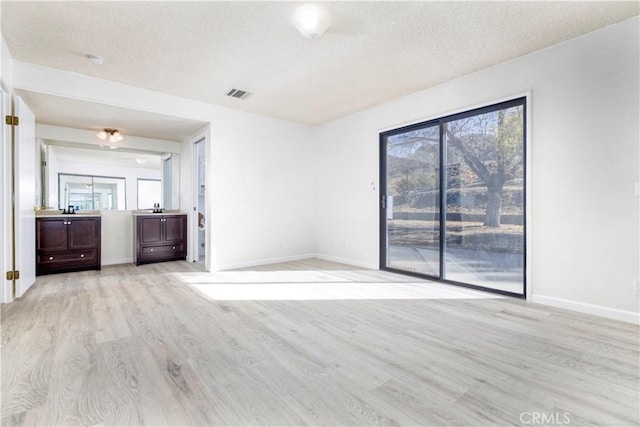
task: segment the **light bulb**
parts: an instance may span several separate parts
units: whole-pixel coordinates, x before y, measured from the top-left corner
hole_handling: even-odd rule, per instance
[[[317,5],[309,4],[305,4],[300,6],[296,9],[292,18],[292,22],[294,26],[300,33],[304,37],[308,39],[313,39],[318,38],[324,34],[331,24],[331,17],[325,9]]]
[[[96,134],[97,137],[104,141],[106,140],[107,136],[107,132],[104,130],[102,130]]]
[[[112,142],[116,143],[122,141],[123,139],[122,135],[117,131],[112,131],[110,136],[109,138],[110,142]]]

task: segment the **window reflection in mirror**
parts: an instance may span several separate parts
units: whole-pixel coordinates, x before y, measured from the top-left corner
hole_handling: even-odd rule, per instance
[[[77,210],[126,210],[126,203],[125,186],[126,182],[125,178],[117,177],[107,177],[66,174],[58,173],[59,187],[59,200],[64,202],[58,206],[62,209],[72,206]]]
[[[137,184],[137,190],[138,194],[137,205],[137,209],[153,209],[155,203],[161,203],[162,195],[162,180],[138,179]]]

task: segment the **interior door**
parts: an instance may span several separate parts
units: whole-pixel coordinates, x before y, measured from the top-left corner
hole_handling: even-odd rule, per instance
[[[12,189],[11,185],[12,169],[11,126],[3,124],[0,137],[1,142],[0,149],[0,271],[2,275],[2,293],[0,301],[6,303],[11,302],[12,298],[12,281],[6,280],[5,272],[13,270],[12,253],[13,255],[11,220],[12,222]],[[10,97],[4,89],[0,88],[0,109],[1,113],[0,117],[4,117],[11,114],[11,110]]]
[[[35,219],[34,206],[36,202],[36,184],[37,162],[35,138],[35,116],[20,97],[15,97],[14,108],[14,115],[19,117],[19,125],[14,127],[15,149],[14,153],[15,159],[15,207],[14,214],[16,218],[16,246],[15,250],[16,260],[16,270],[20,272],[20,277],[16,282],[16,297],[22,296],[35,282]]]
[[[207,220],[206,201],[207,194],[206,181],[206,168],[205,170],[206,161],[205,140],[202,139],[195,142],[193,146],[193,160],[194,164],[193,179],[194,204],[193,211],[192,231],[190,233],[192,237],[191,244],[193,261],[205,264],[206,260],[206,224]]]

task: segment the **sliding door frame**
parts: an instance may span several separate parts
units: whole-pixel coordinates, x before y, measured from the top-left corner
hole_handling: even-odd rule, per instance
[[[529,172],[528,167],[528,110],[529,94],[521,96],[464,111],[379,133],[379,160],[380,164],[379,197],[379,268],[382,270],[420,278],[438,281],[444,283],[523,299],[527,299],[528,289],[527,249],[528,245],[527,226],[529,212],[528,199]],[[447,157],[444,130],[445,123],[520,105],[523,109],[523,146],[522,151],[523,173],[523,250],[522,293],[516,293],[453,280],[445,279],[446,221],[447,209],[446,202],[447,192],[446,161]],[[439,275],[435,276],[399,269],[387,266],[387,183],[387,139],[392,136],[423,128],[435,126],[439,126],[439,183],[440,187],[439,202],[439,249],[440,253],[439,262]]]

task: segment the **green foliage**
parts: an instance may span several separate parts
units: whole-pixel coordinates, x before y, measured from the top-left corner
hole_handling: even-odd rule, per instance
[[[409,175],[405,175],[396,180],[394,187],[397,194],[403,197],[407,198],[414,189],[414,185],[413,181]]]

